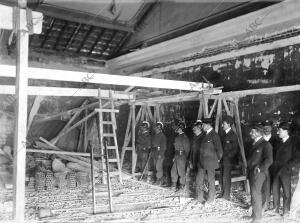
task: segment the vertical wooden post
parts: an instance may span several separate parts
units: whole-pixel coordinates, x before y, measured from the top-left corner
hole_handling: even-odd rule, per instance
[[[21,8],[26,8],[27,2],[26,0],[18,0],[18,5],[16,18],[17,28],[17,61],[16,68],[16,117],[15,127],[14,148],[14,158],[13,181],[14,185],[13,202],[13,216],[16,222],[24,222],[25,204],[25,178],[26,156],[26,134],[27,130],[26,126],[27,122],[27,98],[28,76],[28,51],[29,35],[28,30],[21,30],[21,27],[26,27],[27,21],[21,20]],[[21,26],[23,22],[25,25]]]
[[[96,214],[96,201],[95,190],[95,186],[94,169],[94,148],[92,145],[91,147],[90,157],[91,161],[91,176],[92,190],[92,194],[93,214]],[[103,160],[103,157],[102,158]]]
[[[84,125],[84,139],[83,148],[83,152],[85,152],[87,148],[87,120],[85,120]],[[88,113],[87,109],[85,109],[85,113],[84,111],[85,117],[86,117]]]
[[[132,106],[132,123],[131,127],[132,127],[131,133],[132,131],[131,137],[132,135],[132,175],[134,178],[136,165],[137,156],[135,146],[135,136],[136,138],[135,129],[136,125],[135,112],[136,105],[134,103]]]
[[[203,116],[203,100],[202,97],[199,101],[199,107],[198,112],[197,119],[200,119],[201,120]]]
[[[221,121],[222,111],[222,99],[219,95],[219,98],[216,100],[218,100],[218,104],[216,117],[215,124],[215,131],[218,132],[219,132],[219,126]]]

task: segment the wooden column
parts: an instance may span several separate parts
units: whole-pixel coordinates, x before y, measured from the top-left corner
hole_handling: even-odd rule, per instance
[[[135,113],[136,105],[134,104],[132,104],[132,123],[131,127],[132,127],[131,133],[132,139],[132,175],[134,178],[136,165],[137,156],[135,148],[135,137],[136,133],[135,135],[136,120]]]
[[[14,145],[14,162],[13,181],[14,185],[13,198],[13,216],[16,222],[24,222],[25,204],[25,178],[26,156],[26,137],[27,127],[26,129],[27,121],[27,97],[28,75],[28,54],[29,34],[27,30],[21,30],[22,24],[26,23],[26,19],[25,21],[21,19],[21,8],[26,8],[27,0],[18,0],[18,7],[16,11],[17,37],[17,61],[16,68],[16,111],[15,130]]]

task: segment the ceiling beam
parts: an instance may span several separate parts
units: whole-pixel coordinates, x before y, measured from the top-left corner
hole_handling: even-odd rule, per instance
[[[156,68],[146,71],[134,73],[130,76],[137,76],[144,77],[154,75],[160,73],[168,72],[173,70],[177,70],[209,63],[216,62],[214,61],[228,60],[242,56],[262,52],[268,51],[297,44],[300,44],[300,36],[291,37],[286,39],[281,39],[273,42],[269,42],[265,43],[234,50],[228,52],[222,53],[215,55],[186,61],[180,62],[162,67],[160,68]]]
[[[41,4],[36,8],[36,12],[37,11],[44,13],[44,14],[52,17],[61,19],[74,22],[100,27],[109,29],[118,30],[129,32],[133,32],[134,31],[133,27],[128,26],[120,23],[107,20],[96,15],[91,14],[79,11],[68,9],[66,9],[47,4]]]
[[[40,68],[28,67],[28,79],[33,79],[46,80],[57,81],[86,83],[103,84],[125,86],[135,86],[151,88],[174,89],[178,90],[197,91],[201,91],[213,88],[213,85],[208,83],[171,80],[152,78],[135,77],[131,76],[116,75],[97,73],[81,72],[62,70]],[[5,65],[1,64],[0,67],[0,76],[7,77],[15,77],[15,69],[16,69],[14,65]]]
[[[127,74],[132,73],[133,69],[149,66],[190,56],[200,52],[206,48],[212,47],[224,44],[224,42],[229,42],[235,40],[239,42],[248,37],[247,30],[255,22],[259,22],[259,24],[251,35],[264,36],[267,34],[279,32],[295,26],[299,26],[300,12],[300,1],[290,0],[285,1],[254,12],[202,29],[171,40],[160,43],[110,60],[106,63],[111,70],[122,71]]]

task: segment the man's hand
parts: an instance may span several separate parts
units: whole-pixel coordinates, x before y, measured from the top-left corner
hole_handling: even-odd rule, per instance
[[[256,166],[254,169],[254,173],[260,173],[261,171],[259,167],[260,166]]]
[[[174,157],[172,161],[173,161],[174,163],[175,159]]]
[[[193,165],[190,161],[189,164],[190,169],[193,169]]]

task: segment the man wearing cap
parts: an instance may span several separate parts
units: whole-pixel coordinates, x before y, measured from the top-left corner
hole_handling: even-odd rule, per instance
[[[278,145],[274,158],[274,162],[271,167],[270,171],[273,181],[272,185],[274,208],[274,212],[279,214],[280,198],[280,188],[284,189],[283,190],[283,211],[284,215],[288,213],[290,209],[291,197],[291,182],[292,168],[295,164],[296,159],[295,158],[295,145],[293,140],[289,134],[290,125],[286,122],[280,124],[277,133],[281,141]]]
[[[151,136],[149,132],[149,128],[150,126],[149,122],[145,121],[143,121],[141,125],[140,131],[137,138],[136,142],[137,158],[137,167],[138,171],[143,171],[146,165],[148,158],[149,153],[151,149]]]
[[[266,179],[263,184],[262,191],[262,193],[263,211],[267,211],[269,208],[270,198],[271,192],[271,178],[268,170],[267,172]],[[273,157],[275,157],[274,149],[276,144],[276,140],[275,137],[272,136],[272,127],[273,123],[271,121],[267,120],[262,122],[263,130],[263,138],[271,144],[272,146],[273,153]]]
[[[224,131],[224,133],[221,138],[223,149],[223,156],[221,162],[221,176],[222,194],[222,198],[227,199],[225,200],[230,200],[231,178],[231,171],[234,161],[239,150],[237,134],[231,129],[231,127],[233,123],[233,118],[230,116],[224,116],[222,122],[222,127]]]
[[[272,151],[272,147],[270,143],[264,140],[263,135],[263,126],[258,124],[251,127],[250,136],[253,141],[254,141],[248,155],[247,160],[248,175],[250,183],[252,212],[252,215],[244,218],[252,218],[252,223],[257,223],[261,222],[262,216],[262,186],[266,178],[267,173],[269,168],[273,161]]]
[[[186,166],[187,158],[189,154],[190,150],[190,145],[188,137],[185,134],[183,130],[185,129],[185,124],[183,123],[179,123],[176,128],[175,131],[178,135],[176,137],[174,142],[175,156],[173,160],[173,165],[171,171],[172,188],[176,191],[178,179],[180,184],[178,189],[183,189],[185,184],[186,179],[185,174],[186,176]]]
[[[207,173],[207,178],[209,186],[208,191],[209,189],[207,201],[209,203],[215,200],[215,169],[219,168],[219,163],[223,155],[223,151],[220,138],[218,134],[213,130],[212,125],[212,119],[206,118],[202,120],[203,124],[203,130],[205,131],[205,135],[201,143],[200,148],[200,152],[199,167],[197,177],[196,176],[197,182],[197,188],[199,192],[198,195],[198,200],[202,202],[204,201],[204,182],[205,176]]]
[[[199,160],[200,154],[200,146],[203,138],[205,134],[202,130],[202,121],[200,120],[198,120],[194,123],[193,128],[193,133],[194,135],[191,144],[191,150],[189,158],[189,162],[190,168],[192,172],[192,175],[197,177],[198,171]],[[196,193],[198,194],[199,192],[197,189],[199,187],[196,187]],[[196,181],[197,183],[197,178]]]
[[[156,174],[156,183],[157,185],[161,185],[162,183],[163,172],[163,168],[164,154],[166,150],[167,141],[165,136],[163,132],[162,133],[163,127],[163,123],[161,122],[157,122],[154,129],[155,133],[152,139],[152,159],[154,171]]]

